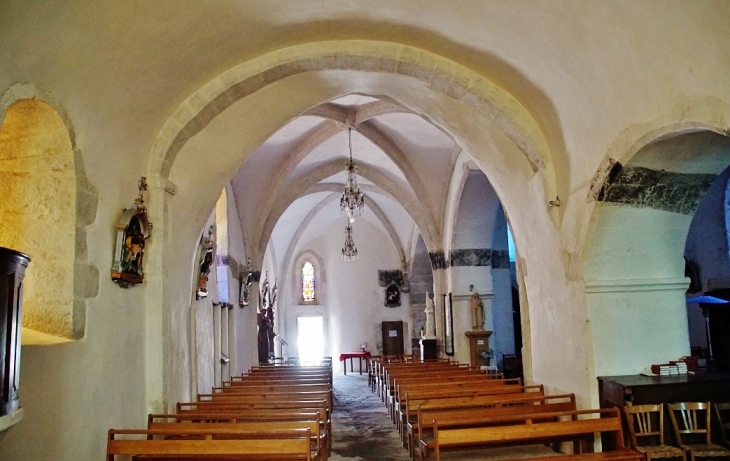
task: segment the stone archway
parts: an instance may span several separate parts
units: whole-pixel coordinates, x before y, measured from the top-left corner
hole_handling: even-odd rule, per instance
[[[359,82],[357,90],[365,94],[387,95],[415,113],[420,114],[454,137],[484,171],[508,172],[503,176],[497,176],[493,184],[500,197],[511,191],[504,201],[506,208],[534,209],[535,213],[521,212],[526,219],[536,221],[526,227],[545,229],[546,238],[556,238],[554,227],[560,216],[535,205],[554,195],[553,163],[550,159],[546,142],[533,118],[513,97],[490,82],[453,62],[426,52],[395,44],[383,44],[357,41],[301,45],[241,65],[223,74],[186,101],[166,123],[153,148],[149,165],[149,176],[153,185],[149,202],[150,215],[156,215],[157,238],[150,246],[149,273],[166,273],[166,278],[150,278],[148,286],[148,324],[166,344],[162,354],[150,354],[148,367],[166,369],[163,382],[153,384],[151,400],[163,400],[163,387],[168,385],[167,397],[173,399],[186,397],[178,394],[180,369],[165,360],[164,353],[174,357],[186,345],[178,343],[169,325],[185,324],[184,313],[177,307],[184,303],[179,294],[189,283],[189,275],[175,269],[189,263],[190,257],[175,251],[195,237],[194,230],[218,195],[198,188],[201,183],[218,190],[247,156],[281,126],[310,108],[354,91],[353,81]],[[201,168],[201,155],[214,133],[240,131],[242,120],[248,120],[247,136],[228,151],[217,150],[215,160]],[[548,270],[540,278],[556,278],[551,287],[562,284],[562,263],[555,246],[547,245],[540,249],[558,270]],[[426,245],[436,256],[444,246],[442,239],[435,239]],[[310,86],[324,78],[330,79],[328,85]],[[272,109],[273,99],[288,102]],[[530,188],[513,188],[514,183],[530,184]],[[449,118],[460,111],[463,118],[457,121]],[[263,255],[251,255],[254,266]],[[436,281],[436,291],[445,289],[441,281]],[[173,235],[161,229],[177,229]],[[542,197],[535,202],[535,193]]]
[[[611,158],[606,161],[594,180],[590,198],[596,201],[584,254],[584,280],[586,288],[587,335],[593,348],[594,375],[614,375],[639,373],[652,363],[662,363],[689,354],[685,293],[690,281],[685,276],[684,252],[689,227],[698,204],[716,177],[730,162],[730,141],[725,137],[708,130],[680,130],[664,133],[642,146],[632,155],[626,156],[625,165]],[[614,336],[617,331],[622,331],[621,342]]]
[[[4,199],[0,208],[3,225],[0,244],[31,254],[33,265],[26,275],[24,303],[23,344],[49,344],[83,338],[85,329],[86,312],[85,299],[98,293],[99,273],[95,267],[83,264],[87,259],[85,226],[93,222],[96,211],[96,191],[85,178],[80,154],[75,151],[73,129],[63,111],[44,101],[51,100],[46,93],[30,85],[20,84],[12,86],[0,102],[0,156],[3,160],[2,177],[2,192]]]

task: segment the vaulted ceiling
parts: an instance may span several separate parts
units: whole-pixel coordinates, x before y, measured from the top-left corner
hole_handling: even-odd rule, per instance
[[[345,166],[349,156],[349,127],[352,134],[352,156],[358,167],[358,184],[366,196],[366,210],[362,217],[390,237],[390,243],[402,261],[409,258],[409,241],[420,226],[439,223],[444,212],[449,182],[458,148],[452,139],[432,124],[392,101],[356,94],[351,94],[312,108],[277,131],[243,163],[231,181],[242,229],[249,235],[262,235],[259,249],[271,248],[278,259],[289,260],[299,239],[311,241],[324,233],[334,221],[343,219],[338,202],[346,180]]]

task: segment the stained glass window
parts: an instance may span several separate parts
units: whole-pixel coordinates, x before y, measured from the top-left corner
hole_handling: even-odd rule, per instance
[[[311,262],[306,262],[302,267],[302,296],[304,301],[315,301],[315,274],[314,267]]]

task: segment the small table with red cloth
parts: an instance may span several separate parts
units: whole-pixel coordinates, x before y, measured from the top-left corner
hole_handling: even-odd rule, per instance
[[[371,356],[371,353],[367,351],[363,351],[359,352],[349,352],[340,354],[339,360],[343,362],[344,372],[345,376],[347,374],[346,367],[346,361],[349,357],[351,368],[351,372],[353,372],[353,358],[358,358],[360,363],[360,375],[362,375],[362,360],[365,359],[366,361],[366,370],[370,369],[369,368],[369,360]]]

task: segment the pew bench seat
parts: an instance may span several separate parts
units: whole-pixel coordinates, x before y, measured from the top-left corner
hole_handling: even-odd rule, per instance
[[[464,422],[468,427],[439,430],[438,420],[433,420],[434,451],[437,461],[441,461],[441,455],[445,450],[458,451],[468,449],[541,444],[574,443],[574,453],[585,454],[601,457],[620,456],[633,456],[623,443],[623,437],[621,416],[616,408],[547,413],[490,419],[482,425]],[[618,452],[627,452],[614,455],[593,455],[592,450],[596,435],[602,434],[611,438]],[[429,452],[423,444],[422,459],[428,459]],[[579,453],[579,447],[583,447],[583,453]]]
[[[182,431],[126,430],[110,430],[108,434],[107,449],[107,461],[114,461],[117,456],[132,456],[136,459],[153,460],[200,461],[221,460],[257,460],[297,461],[301,460],[312,461],[311,437],[310,430],[242,431],[231,429],[212,429],[205,429]]]

